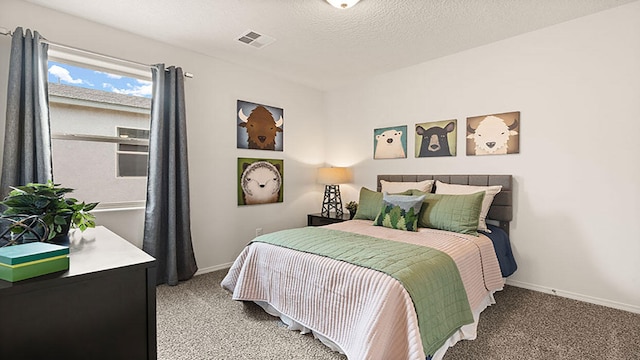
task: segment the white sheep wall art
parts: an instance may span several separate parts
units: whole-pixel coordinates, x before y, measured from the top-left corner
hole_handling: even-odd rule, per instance
[[[248,205],[263,204],[283,202],[283,171],[284,161],[277,159],[266,159],[238,158],[238,205]]]
[[[519,153],[520,123],[520,112],[505,113],[486,115],[467,118],[467,148],[466,155],[485,155],[514,154]]]
[[[374,159],[383,159],[406,158],[407,146],[407,125],[399,126],[376,129],[374,129]]]

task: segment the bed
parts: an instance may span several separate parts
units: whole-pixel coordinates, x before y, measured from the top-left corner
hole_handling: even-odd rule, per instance
[[[354,220],[313,228],[291,229],[263,235],[255,239],[240,254],[221,283],[224,288],[231,292],[233,300],[254,301],[274,316],[279,316],[290,329],[312,334],[332,349],[343,353],[350,359],[441,359],[448,348],[463,339],[475,339],[479,313],[494,302],[493,293],[502,289],[505,277],[517,269],[508,242],[509,223],[513,218],[512,195],[512,179],[510,175],[378,175],[377,191],[361,188],[359,209]],[[479,197],[474,187],[499,188],[485,209],[487,227],[475,232],[480,210],[467,210],[480,208],[491,190],[485,190]],[[459,229],[459,221],[440,216],[437,209],[445,209],[442,204],[461,204],[447,207],[447,215],[454,214],[454,219],[475,217],[476,223]],[[403,210],[399,222],[393,215],[395,201],[401,201]],[[428,183],[429,187],[400,191],[402,187],[421,186]],[[377,206],[373,198],[385,200]],[[423,225],[411,230],[411,223]],[[381,211],[373,220],[370,214]],[[385,218],[384,208],[390,211]]]

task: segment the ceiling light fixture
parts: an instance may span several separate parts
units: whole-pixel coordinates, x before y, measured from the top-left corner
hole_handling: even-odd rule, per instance
[[[361,0],[326,0],[328,3],[337,8],[341,9],[345,9],[349,8],[353,6]]]

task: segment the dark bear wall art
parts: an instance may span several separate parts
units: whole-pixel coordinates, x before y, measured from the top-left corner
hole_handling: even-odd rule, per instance
[[[423,157],[456,156],[457,140],[457,119],[449,120],[416,124],[415,151],[416,158]]]

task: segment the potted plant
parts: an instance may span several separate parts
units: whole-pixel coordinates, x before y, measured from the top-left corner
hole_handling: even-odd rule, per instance
[[[358,206],[357,202],[353,201],[349,201],[346,205],[346,209],[349,211],[350,215],[350,219],[353,219],[356,213]]]
[[[75,189],[62,187],[49,180],[46,184],[36,183],[30,183],[24,186],[11,187],[12,191],[0,204],[4,206],[3,217],[37,215],[46,225],[49,231],[47,241],[59,242],[53,239],[66,236],[71,226],[83,231],[90,227],[95,227],[95,216],[89,212],[99,204],[79,202],[76,198],[68,198],[64,196]],[[21,228],[14,228],[15,232],[22,232]]]

